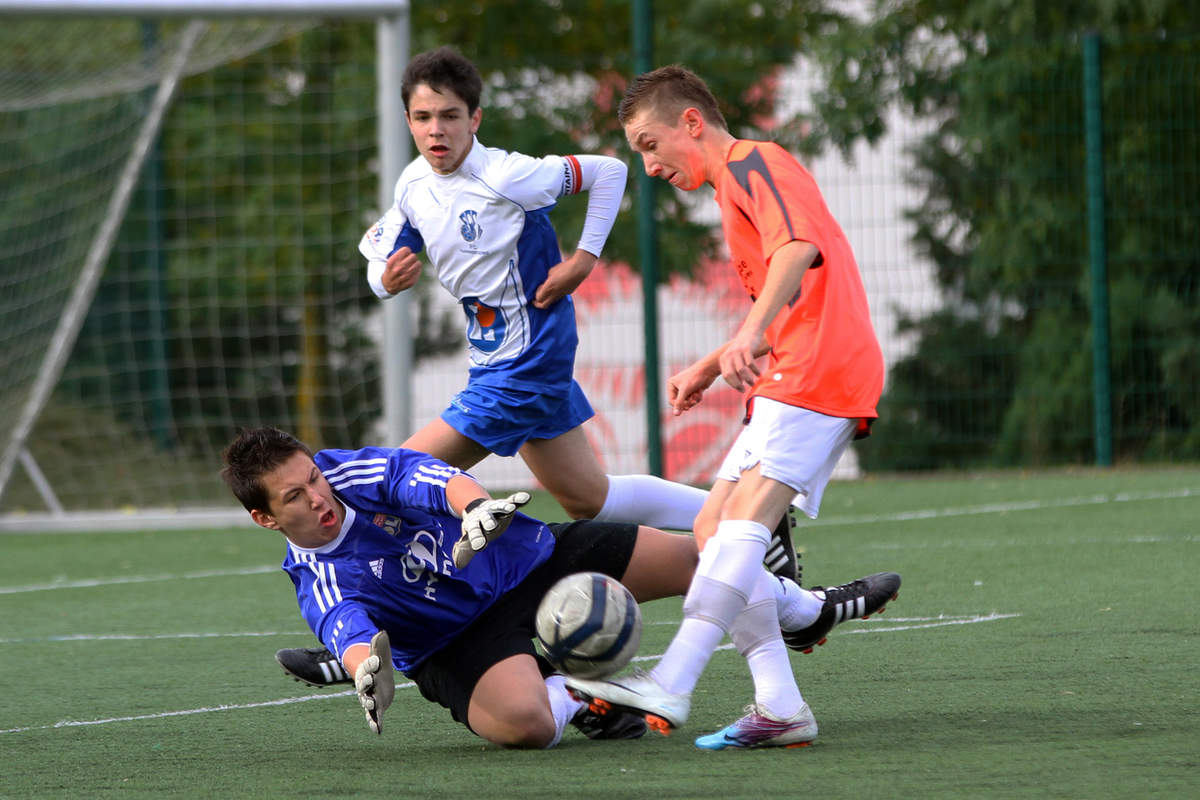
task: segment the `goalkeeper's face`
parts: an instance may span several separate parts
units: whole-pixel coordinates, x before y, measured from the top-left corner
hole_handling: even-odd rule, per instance
[[[411,93],[406,111],[408,123],[417,149],[437,174],[448,175],[457,170],[470,151],[481,120],[482,110],[477,107],[473,113],[468,111],[467,103],[450,89],[436,90],[426,84],[418,84]]]
[[[331,487],[310,456],[303,452],[296,452],[287,461],[264,475],[261,480],[269,498],[268,509],[251,511],[251,515],[255,522],[264,527],[279,531],[290,541],[300,547],[311,548],[319,547],[332,541],[339,535],[345,515],[345,507],[334,495]]]

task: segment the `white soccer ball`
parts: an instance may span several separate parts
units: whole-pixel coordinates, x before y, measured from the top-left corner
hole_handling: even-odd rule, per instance
[[[629,663],[639,645],[642,627],[640,609],[631,592],[616,579],[598,572],[583,572],[566,576],[552,586],[541,601],[535,619],[536,632],[545,655],[557,670],[582,678],[601,678],[616,672]]]

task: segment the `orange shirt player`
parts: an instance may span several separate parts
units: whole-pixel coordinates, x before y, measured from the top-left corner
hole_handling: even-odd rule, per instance
[[[901,576],[887,571],[827,589],[806,590],[771,576],[760,564],[772,531],[794,501],[810,518],[817,515],[822,493],[841,454],[854,436],[867,434],[883,384],[883,359],[870,319],[864,290],[849,243],[826,206],[811,175],[784,150],[771,142],[740,140],[731,135],[714,98],[702,80],[687,69],[672,65],[636,77],[627,91],[617,113],[633,151],[641,156],[646,172],[689,192],[707,183],[715,188],[731,259],[754,304],[730,341],[668,380],[668,397],[677,415],[695,406],[718,376],[746,395],[748,413],[744,426],[725,459],[693,528],[702,553],[683,606],[684,620],[661,661],[648,673],[605,681],[566,680],[575,695],[645,713],[652,727],[663,731],[686,723],[693,689],[715,648],[727,634],[749,665],[756,689],[750,712],[722,730],[695,740],[700,748],[800,746],[815,740],[818,725],[796,684],[785,646],[808,652],[841,620],[873,614],[897,594]],[[768,355],[766,370],[756,359]]]

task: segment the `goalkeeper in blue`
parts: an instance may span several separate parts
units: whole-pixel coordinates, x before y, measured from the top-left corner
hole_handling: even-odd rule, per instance
[[[638,738],[648,729],[643,714],[593,704],[573,693],[533,647],[535,611],[546,591],[562,576],[583,571],[601,572],[621,581],[639,602],[686,593],[699,560],[694,538],[634,524],[584,521],[548,525],[518,512],[529,499],[527,491],[496,499],[466,473],[424,453],[401,448],[311,451],[301,441],[278,429],[267,427],[242,431],[225,450],[222,477],[257,525],[281,533],[287,544],[282,566],[293,582],[301,612],[312,631],[352,678],[370,730],[381,734],[383,715],[395,697],[394,669],[411,679],[425,698],[447,708],[454,719],[487,740],[507,747],[544,748],[557,744],[569,723],[592,739]],[[836,592],[834,588],[807,634],[821,637],[842,619]],[[794,613],[795,598],[811,595],[788,578],[778,577],[790,601],[778,604],[779,619]]]
[[[643,718],[633,714],[599,714],[568,693],[563,680],[533,648],[535,610],[546,590],[559,578],[578,571],[598,571],[621,580],[640,601],[684,593],[698,560],[694,538],[633,524],[584,521],[548,525],[520,513],[528,492],[494,500],[469,474],[425,454],[403,448],[311,451],[292,435],[270,427],[241,432],[225,450],[222,477],[257,525],[280,532],[287,541],[283,567],[293,582],[300,610],[311,629],[352,678],[370,729],[378,734],[395,691],[394,668],[412,680],[425,698],[448,708],[453,718],[486,740],[507,747],[546,748],[557,744],[569,723],[591,738],[637,738],[647,730]]]

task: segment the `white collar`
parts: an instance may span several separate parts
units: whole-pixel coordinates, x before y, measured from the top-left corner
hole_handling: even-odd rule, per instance
[[[307,548],[291,543],[291,547],[298,553],[325,554],[335,550],[344,540],[353,525],[356,518],[356,511],[351,507],[343,502],[342,505],[346,512],[344,520],[338,535],[335,539],[326,544],[316,548]]]

